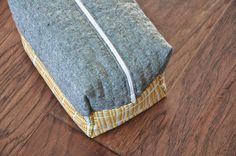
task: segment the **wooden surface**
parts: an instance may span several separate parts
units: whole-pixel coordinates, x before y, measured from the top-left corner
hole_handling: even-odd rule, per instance
[[[170,0],[166,1],[160,0],[138,0],[140,6],[174,48],[174,53],[166,70],[166,75],[168,91],[168,97],[150,109],[120,127],[113,130],[92,140],[88,138],[78,129],[59,104],[26,55],[21,44],[20,39],[10,13],[6,0],[0,0],[0,155],[20,155],[24,156],[33,155],[136,155],[178,156],[203,155],[236,156],[236,150],[236,50],[236,0],[230,0]]]

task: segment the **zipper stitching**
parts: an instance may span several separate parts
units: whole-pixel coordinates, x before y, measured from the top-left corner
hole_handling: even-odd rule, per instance
[[[128,68],[123,60],[119,54],[116,49],[106,35],[96,21],[92,16],[84,5],[81,1],[82,0],[75,0],[75,1],[80,8],[86,16],[90,22],[99,34],[101,37],[105,42],[110,49],[117,60],[120,66],[124,72],[125,74],[129,85],[131,102],[134,103],[136,102],[136,96],[135,96],[133,83],[130,72]]]

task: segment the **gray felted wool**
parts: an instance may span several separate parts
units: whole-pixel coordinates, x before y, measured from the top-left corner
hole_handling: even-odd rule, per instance
[[[9,0],[9,4],[18,29],[30,44],[39,58],[43,63],[52,77],[64,94],[80,113],[87,116],[93,111],[116,108],[123,105],[131,102],[129,86],[127,80],[127,78],[116,59],[108,47],[84,14],[80,9],[74,0],[45,0],[41,1],[35,0]],[[127,66],[130,72],[134,86],[135,95],[138,97],[158,75],[162,73],[169,58],[171,53],[171,47],[165,40],[135,2],[131,0],[82,0],[83,3],[106,34],[117,50]]]

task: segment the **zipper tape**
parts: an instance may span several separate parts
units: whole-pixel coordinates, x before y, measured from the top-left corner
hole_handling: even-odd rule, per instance
[[[130,72],[125,63],[119,54],[116,49],[106,35],[96,21],[92,16],[84,5],[81,1],[82,0],[75,0],[75,1],[82,11],[86,16],[90,22],[107,45],[112,52],[125,74],[126,75],[129,86],[130,92],[131,102],[134,103],[136,102],[136,96],[135,96],[133,83]]]

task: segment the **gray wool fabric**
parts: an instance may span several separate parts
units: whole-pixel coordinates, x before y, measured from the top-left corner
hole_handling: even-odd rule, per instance
[[[75,107],[77,111],[86,116],[93,111],[116,108],[123,105],[131,102],[129,86],[127,80],[127,78],[116,59],[108,47],[91,24],[74,0],[45,0],[41,1],[35,0],[9,0],[9,4],[18,29],[30,44],[53,78],[64,94]],[[131,0],[81,0],[91,14],[111,41],[129,69],[134,87],[135,95],[138,97],[158,75],[162,73],[169,59],[171,52],[171,47],[165,40],[135,2]]]

